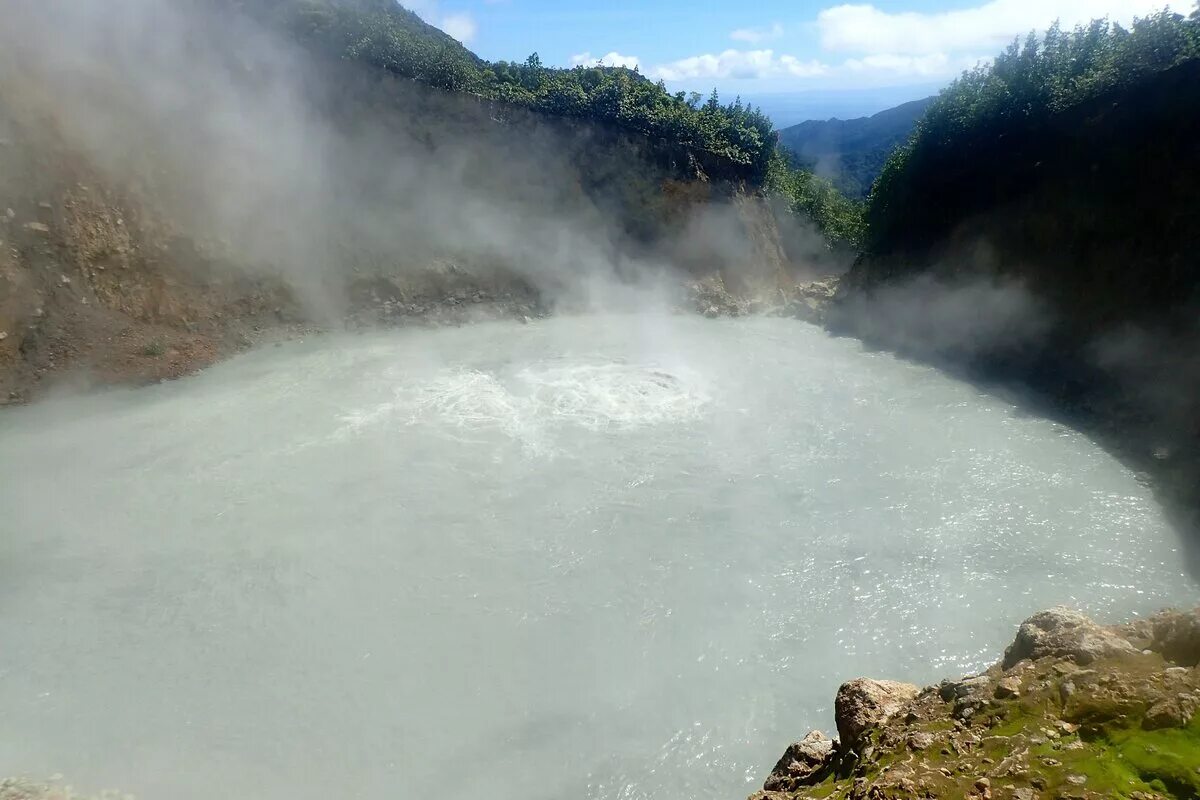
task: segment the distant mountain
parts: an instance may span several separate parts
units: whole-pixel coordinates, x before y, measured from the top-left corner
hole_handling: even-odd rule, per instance
[[[847,120],[868,116],[913,100],[937,94],[949,81],[941,81],[895,87],[816,89],[775,92],[750,92],[741,94],[743,102],[758,107],[774,121],[779,131],[809,120],[826,120],[832,118]],[[696,86],[674,85],[667,83],[674,90],[696,88]]]
[[[779,131],[780,142],[792,155],[796,166],[810,170],[829,179],[846,195],[852,197],[865,197],[891,151],[907,139],[915,125],[935,98],[930,97],[903,104],[868,117],[846,120],[810,120]]]

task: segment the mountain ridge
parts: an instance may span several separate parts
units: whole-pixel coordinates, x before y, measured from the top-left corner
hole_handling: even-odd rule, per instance
[[[828,179],[847,196],[862,198],[866,196],[892,150],[904,142],[937,96],[932,96],[904,103],[869,116],[847,119],[810,120],[779,130],[780,145],[791,153],[794,165]]]

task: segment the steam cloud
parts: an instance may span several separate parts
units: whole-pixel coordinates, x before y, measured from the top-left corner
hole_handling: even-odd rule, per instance
[[[448,96],[341,64],[322,62],[210,0],[170,3],[163,0],[18,0],[8,6],[0,41],[0,107],[34,117],[105,173],[115,185],[136,188],[147,202],[194,240],[219,247],[232,263],[260,274],[283,274],[314,315],[335,320],[343,310],[346,273],[377,268],[420,268],[441,257],[470,267],[514,271],[552,297],[583,303],[613,296],[618,280],[654,286],[680,262],[720,269],[754,249],[736,208],[704,203],[701,219],[679,225],[677,237],[633,241],[613,208],[629,201],[580,187],[578,160],[609,157],[584,134],[543,123],[525,124],[515,133],[505,115],[519,113],[469,98]],[[819,247],[805,247],[811,257],[820,259]]]

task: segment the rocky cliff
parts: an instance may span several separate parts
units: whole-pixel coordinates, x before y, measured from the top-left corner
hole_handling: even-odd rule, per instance
[[[1125,625],[1101,626],[1074,611],[1052,608],[1023,622],[1001,661],[983,673],[927,687],[861,678],[841,686],[835,700],[837,741],[816,730],[789,747],[753,800],[796,800],[827,797],[879,800],[918,798],[957,798],[1031,800],[1050,798],[1157,800],[1200,797],[1200,611],[1163,613]]]

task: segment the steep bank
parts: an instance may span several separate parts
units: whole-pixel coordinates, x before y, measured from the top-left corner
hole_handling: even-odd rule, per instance
[[[1102,627],[1073,611],[1054,608],[1026,619],[1002,661],[981,674],[926,687],[862,678],[843,684],[836,698],[838,741],[815,730],[788,749],[753,800],[796,800],[827,797],[880,800],[907,798],[965,798],[1012,800],[1052,798],[1157,800],[1200,797],[1200,611],[1163,613],[1128,624]]]

